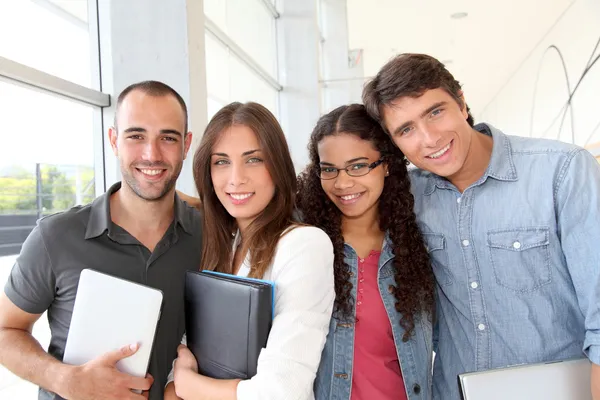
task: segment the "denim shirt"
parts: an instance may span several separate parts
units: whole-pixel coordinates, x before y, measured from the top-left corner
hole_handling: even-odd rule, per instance
[[[390,292],[390,286],[394,286],[393,252],[390,239],[386,236],[378,265],[378,284],[380,293],[390,321],[408,399],[413,400],[426,400],[431,399],[432,336],[432,327],[429,315],[415,315],[415,330],[409,341],[403,343],[402,338],[404,332],[399,323],[401,315],[395,310],[395,297]],[[329,331],[315,382],[315,400],[350,400],[354,352],[354,327],[353,318],[346,320],[339,320],[335,316],[331,319]],[[351,246],[344,244],[345,261],[350,268],[353,288],[352,296],[355,300],[358,275],[358,256]]]
[[[576,146],[556,141],[509,136],[488,125],[480,124],[475,129],[494,138],[490,163],[484,175],[461,194],[448,180],[421,170],[411,171],[416,214],[433,262],[436,285],[438,324],[435,332],[439,340],[434,367],[434,399],[459,399],[457,374],[524,363],[531,363],[588,356],[593,363],[600,363],[600,286],[598,281],[600,270],[600,167],[590,153]]]

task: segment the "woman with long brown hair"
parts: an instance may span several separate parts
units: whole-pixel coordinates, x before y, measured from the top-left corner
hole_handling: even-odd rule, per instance
[[[356,104],[337,108],[319,120],[311,136],[309,146],[310,163],[299,179],[298,204],[304,222],[321,228],[328,234],[334,245],[334,266],[336,297],[334,312],[315,385],[316,400],[431,399],[432,335],[431,321],[434,302],[434,279],[427,252],[415,218],[406,160],[379,125],[369,117],[362,105]]]
[[[333,249],[330,239],[321,229],[297,223],[293,218],[296,187],[295,172],[284,134],[274,116],[264,107],[255,103],[232,103],[219,111],[209,122],[194,158],[194,178],[202,206],[203,222],[202,267],[210,270],[273,281],[275,285],[275,307],[274,318],[267,345],[261,352],[256,375],[248,380],[217,380],[197,374],[195,356],[184,346],[180,346],[174,368],[174,382],[167,386],[164,398],[203,399],[288,399],[313,400],[313,384],[326,338],[334,300],[333,261]]]

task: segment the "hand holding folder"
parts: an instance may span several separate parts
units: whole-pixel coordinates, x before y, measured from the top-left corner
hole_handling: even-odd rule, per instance
[[[197,359],[199,373],[212,378],[225,379],[248,379],[256,375],[258,358],[261,351],[266,345],[274,313],[274,284],[267,281],[207,271],[188,271],[186,275],[185,294],[186,327],[187,345]]]

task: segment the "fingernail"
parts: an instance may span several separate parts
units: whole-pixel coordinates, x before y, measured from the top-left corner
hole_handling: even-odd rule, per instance
[[[134,344],[130,344],[130,350],[134,351],[136,350],[138,345],[137,343],[132,343]]]

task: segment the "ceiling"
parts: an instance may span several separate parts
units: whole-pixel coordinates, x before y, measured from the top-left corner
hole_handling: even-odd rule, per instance
[[[365,76],[374,76],[380,67],[395,54],[403,52],[427,53],[443,61],[456,78],[462,83],[467,101],[476,117],[494,97],[553,25],[575,0],[352,0],[347,0],[348,13],[349,49],[363,49]],[[466,17],[457,19],[450,16],[456,13],[468,13]]]

